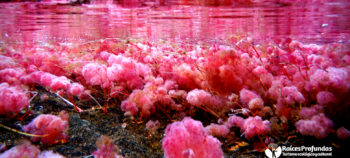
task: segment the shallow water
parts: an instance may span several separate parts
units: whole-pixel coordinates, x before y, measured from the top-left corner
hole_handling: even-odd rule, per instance
[[[81,4],[62,1],[23,2],[19,3],[0,3],[0,41],[50,41],[73,42],[84,42],[98,39],[111,38],[146,38],[152,40],[164,39],[176,42],[181,41],[211,41],[229,43],[239,40],[243,37],[251,36],[257,39],[262,39],[278,37],[289,37],[307,42],[349,42],[350,32],[350,6],[347,0],[320,1],[314,2],[303,0],[298,2],[285,0],[267,1],[253,1],[242,3],[238,0],[234,1],[220,0],[222,1],[201,0],[184,1],[174,0],[142,1],[135,2],[131,1],[115,1],[111,0],[87,1]]]

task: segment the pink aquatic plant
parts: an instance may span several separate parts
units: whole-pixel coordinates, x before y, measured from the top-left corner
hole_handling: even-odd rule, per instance
[[[264,107],[264,103],[262,99],[260,98],[255,98],[251,100],[250,100],[248,104],[249,109],[253,110],[257,109],[258,110],[262,109]]]
[[[345,68],[340,68],[330,67],[325,70],[321,69],[317,69],[310,77],[310,81],[307,86],[306,90],[310,91],[309,92],[317,90],[317,91],[321,91],[327,89],[332,92],[336,92],[341,94],[349,91],[349,87],[350,85],[348,81],[348,73]]]
[[[39,74],[38,78],[40,75],[40,79],[38,83],[39,83],[43,86],[46,87],[50,87],[50,86],[57,77],[57,76],[54,75],[50,73],[39,73],[38,76]]]
[[[226,126],[228,126],[230,128],[234,126],[239,127],[242,129],[244,128],[245,119],[241,117],[234,115],[233,115],[229,117],[227,123],[226,121]]]
[[[270,131],[271,127],[270,127],[271,125],[269,121],[267,120],[263,121],[261,117],[260,116],[256,116],[254,117],[250,117],[246,119],[243,126],[243,130],[245,133],[245,138],[250,139],[257,135],[257,136],[261,135],[266,134]]]
[[[35,142],[39,141],[43,144],[51,144],[55,142],[56,141],[64,141],[67,137],[66,133],[68,129],[68,124],[69,114],[65,111],[61,111],[59,115],[60,116],[57,116],[49,114],[42,114],[38,116],[28,124],[24,126],[23,126],[22,130],[31,134],[38,135],[42,136],[40,137],[32,137],[31,140]]]
[[[324,112],[323,107],[324,106],[317,105],[313,105],[313,106],[309,108],[307,107],[305,107],[301,108],[300,112],[299,113],[300,118],[303,119],[311,119],[313,116]]]
[[[67,92],[69,95],[78,96],[83,93],[85,88],[81,84],[77,83],[72,83]]]
[[[100,158],[123,158],[123,156],[119,155],[120,150],[118,146],[114,145],[113,139],[112,139],[107,136],[102,135],[96,142],[97,150],[96,150],[91,154],[95,156],[93,157]]]
[[[0,158],[23,158],[25,156],[29,158],[36,158],[40,155],[40,151],[37,146],[32,145],[29,141],[23,140],[16,146],[6,151],[0,155]]]
[[[317,100],[320,105],[327,105],[331,103],[335,103],[337,99],[336,98],[333,93],[325,91],[322,91],[318,93],[317,96]]]
[[[27,93],[23,91],[20,87],[16,86],[11,86],[5,82],[0,84],[0,115],[12,114],[13,113],[18,113],[24,108],[28,107],[29,105],[29,97]]]
[[[193,120],[192,118],[186,117],[182,121],[178,121],[171,124],[167,127],[165,132],[165,136],[162,141],[162,147],[164,151],[164,157],[169,158],[177,158],[194,157],[209,158],[214,157],[218,158],[223,157],[223,152],[221,149],[221,144],[219,140],[209,135],[208,130],[204,128],[201,122]]]
[[[123,82],[127,84],[129,88],[134,89],[141,89],[143,85],[143,82],[141,77],[146,77],[150,72],[151,74],[151,68],[148,66],[144,64],[136,62],[134,59],[120,55],[116,56],[117,55],[110,55],[108,60],[109,66],[107,69],[107,75],[109,80],[112,81],[119,82]]]
[[[333,121],[328,118],[322,113],[321,114],[313,116],[310,120],[300,120],[297,122],[296,123],[296,127],[299,132],[303,135],[307,135],[314,136],[319,139],[321,139],[325,137],[332,131],[333,127],[334,126]]]
[[[342,127],[338,129],[336,133],[337,133],[337,136],[341,139],[345,139],[349,137],[350,137],[350,131],[346,129],[343,127]]]
[[[160,124],[158,120],[154,121],[151,120],[147,122],[146,125],[146,129],[149,130],[149,133],[154,134],[160,126]]]
[[[5,68],[7,69],[0,70],[0,82],[6,82],[11,85],[12,84],[18,84],[21,82],[19,82],[21,77],[26,75],[25,71],[23,70],[25,69],[19,68]]]
[[[78,45],[71,50],[69,46],[25,44],[22,50],[20,44],[13,47],[3,48],[3,53],[0,57],[0,115],[12,116],[20,112],[29,104],[28,86],[33,90],[41,85],[45,88],[55,92],[63,97],[67,97],[73,103],[75,98],[86,99],[91,96],[104,97],[106,113],[108,105],[120,105],[126,116],[130,116],[135,121],[146,121],[153,116],[160,113],[165,114],[171,120],[199,114],[198,110],[206,112],[207,118],[212,121],[221,118],[220,124],[211,124],[204,129],[197,121],[186,118],[182,121],[171,124],[167,129],[167,135],[164,139],[163,147],[167,157],[195,157],[200,157],[202,153],[207,152],[216,157],[222,157],[217,140],[210,136],[226,137],[231,129],[241,128],[240,134],[247,139],[252,139],[270,134],[274,135],[276,131],[290,130],[286,126],[291,124],[299,116],[300,120],[295,124],[298,131],[303,135],[310,135],[319,138],[323,138],[333,131],[333,122],[328,118],[342,118],[348,111],[348,102],[347,97],[350,92],[350,73],[348,49],[345,45],[339,43],[326,45],[304,44],[287,38],[283,39],[278,38],[260,42],[256,45],[253,38],[243,37],[229,45],[220,45],[216,44],[206,45],[186,43],[172,43],[168,41],[164,41],[160,44],[149,42],[140,42],[128,41],[128,43],[107,41],[101,42],[96,41]],[[32,141],[41,141],[44,145],[66,138],[68,116],[58,118],[52,115],[39,116],[22,130],[45,137],[33,137]],[[156,122],[150,121],[146,126],[152,133],[159,127]],[[340,127],[337,133],[339,138],[345,138],[348,132]],[[112,153],[108,150],[101,149],[99,153],[103,156],[104,151]],[[203,143],[207,139],[210,144],[198,145]],[[277,118],[281,120],[281,124],[277,125]],[[263,146],[256,142],[254,146]],[[272,118],[271,124],[267,119]]]
[[[140,109],[141,117],[149,118],[148,117],[150,116],[151,112],[151,110],[154,110],[154,106],[153,105],[154,101],[151,100],[143,91],[139,90],[134,90],[132,94],[129,97],[129,99],[122,102],[121,107],[123,111],[130,112],[130,114],[135,115]]]
[[[41,153],[38,158],[66,158],[60,154],[56,153],[52,152],[54,151],[48,150],[50,151],[45,151],[41,152]]]
[[[0,158],[65,158],[65,157],[57,153],[55,153],[52,151],[44,151],[40,153],[40,152],[39,148],[33,145],[28,141],[27,140],[23,140],[19,142],[19,144],[6,151],[0,155]]]
[[[210,106],[208,107],[213,107],[214,109],[218,109],[222,108],[223,104],[222,100],[216,96],[214,94],[213,96],[209,93],[203,90],[201,90],[195,89],[187,93],[187,98],[186,98],[189,104],[200,107],[201,105]]]
[[[40,99],[42,100],[40,101],[45,101],[49,99],[49,96],[47,94],[43,94],[44,95],[41,95]]]
[[[263,100],[261,100],[260,96],[259,96],[254,92],[250,90],[246,89],[242,89],[240,92],[239,99],[243,106],[243,107],[248,108],[249,108],[249,102],[254,99],[259,98],[260,98],[260,100],[255,100],[260,102]],[[258,106],[262,106],[264,105],[260,105]],[[252,102],[251,104],[253,104]],[[254,107],[253,105],[252,107]]]
[[[50,89],[53,91],[57,91],[61,89],[64,90],[68,90],[68,89],[71,85],[70,79],[69,81],[65,76],[60,76],[62,77],[58,77],[52,80],[52,83],[50,85]]]
[[[226,138],[230,131],[230,129],[225,125],[220,125],[212,123],[211,124],[205,127],[209,132],[209,134],[214,136]]]
[[[294,103],[298,103],[300,104],[305,102],[305,99],[303,95],[298,90],[295,86],[291,86],[287,87],[283,87],[282,92],[282,97],[283,95],[285,102],[286,100],[286,104],[291,105],[296,104]]]
[[[90,64],[85,65],[82,70],[82,74],[87,82],[88,84],[93,85],[99,85],[103,87],[104,88],[109,87],[109,81],[107,75],[107,66],[102,64],[92,63],[88,63]]]
[[[271,123],[267,120],[263,121],[261,117],[260,116],[250,117],[246,119],[243,118],[235,115],[231,115],[225,125],[230,128],[234,126],[242,128],[241,129],[242,135],[246,135],[245,136],[246,139],[250,139],[256,136],[267,134],[271,129]]]

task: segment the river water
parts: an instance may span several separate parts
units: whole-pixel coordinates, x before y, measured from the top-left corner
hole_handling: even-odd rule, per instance
[[[171,40],[175,42],[182,41],[211,41],[228,43],[237,41],[243,37],[251,36],[257,39],[276,38],[283,38],[287,37],[307,42],[349,42],[350,32],[350,3],[346,0],[300,0],[296,1],[286,0],[220,0],[216,1],[210,0],[138,0],[118,0],[93,0],[81,2],[72,2],[64,0],[54,1],[44,0],[40,2],[20,2],[0,3],[0,40],[7,42],[54,41],[67,42],[83,42],[100,39],[111,38],[145,38],[151,40]]]

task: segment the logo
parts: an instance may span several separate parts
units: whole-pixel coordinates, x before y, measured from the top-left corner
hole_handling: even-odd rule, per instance
[[[276,158],[280,157],[281,153],[282,155],[282,151],[281,147],[276,144],[271,144],[271,147],[269,144],[269,148],[265,150],[265,153],[268,158]],[[270,147],[271,149],[271,150],[269,149]]]

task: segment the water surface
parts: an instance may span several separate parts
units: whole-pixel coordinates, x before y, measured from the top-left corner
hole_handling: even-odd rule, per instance
[[[107,38],[146,38],[152,40],[166,39],[176,41],[210,41],[233,42],[250,35],[256,39],[262,39],[280,37],[289,37],[308,42],[348,42],[350,35],[350,3],[344,0],[330,1],[298,1],[279,0],[242,2],[238,0],[226,1],[198,0],[186,1],[172,0],[134,1],[93,0],[80,3],[73,3],[61,0],[61,1],[26,2],[6,3],[0,3],[0,41],[48,41],[81,42]]]

